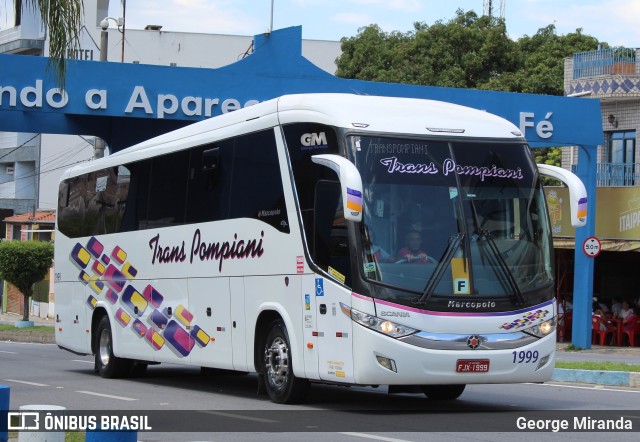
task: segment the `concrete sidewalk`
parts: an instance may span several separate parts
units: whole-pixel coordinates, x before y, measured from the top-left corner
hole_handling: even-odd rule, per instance
[[[16,322],[22,320],[22,315],[19,315],[11,313],[0,313],[0,324],[12,325]],[[34,326],[54,326],[54,319],[50,318],[45,318],[30,316],[29,320],[34,322]]]
[[[556,361],[581,362],[614,362],[640,366],[640,347],[592,346],[592,349],[573,351],[569,350],[570,343],[557,343]],[[640,372],[582,370],[564,369],[556,368],[551,381],[617,386],[625,387],[640,388]],[[53,319],[48,318],[30,317],[36,326],[50,326],[52,332],[0,331],[0,340],[23,342],[54,343],[53,328],[55,324]],[[7,314],[0,314],[0,324],[12,325],[22,319],[21,315]]]

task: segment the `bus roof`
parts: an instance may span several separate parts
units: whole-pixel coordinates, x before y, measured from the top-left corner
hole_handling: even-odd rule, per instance
[[[288,123],[301,122],[315,122],[365,132],[404,134],[431,136],[446,136],[522,140],[519,129],[507,120],[487,112],[459,105],[433,100],[333,93],[286,95],[205,120],[156,137],[122,150],[103,159],[77,165],[65,172],[61,178],[98,169],[136,161],[140,159],[190,147],[244,133]],[[242,130],[236,129],[239,124],[243,125]]]

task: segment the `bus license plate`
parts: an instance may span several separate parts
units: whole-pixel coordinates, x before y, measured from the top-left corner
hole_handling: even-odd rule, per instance
[[[462,359],[456,361],[456,372],[463,373],[478,373],[489,372],[490,360],[486,359],[476,360],[470,360]]]

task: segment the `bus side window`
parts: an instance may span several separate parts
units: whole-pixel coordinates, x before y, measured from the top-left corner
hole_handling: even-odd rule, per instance
[[[189,151],[185,150],[162,156],[155,157],[152,162],[147,223],[147,228],[155,228],[182,225],[185,220],[185,202],[186,198],[189,167]]]
[[[220,155],[220,147],[214,147],[203,151],[202,156],[202,172],[208,172],[213,175],[218,167]]]
[[[289,233],[288,219],[274,133],[273,128],[245,135],[236,138],[233,157],[233,173],[229,209],[229,218],[250,218],[257,219],[285,233]]]
[[[86,176],[81,176],[68,179],[60,185],[60,195],[66,195],[65,199],[60,198],[58,202],[58,228],[65,236],[74,237],[84,236],[84,228],[85,202],[84,195],[86,187]]]
[[[119,204],[122,212],[119,231],[122,232],[139,230],[146,226],[147,210],[149,194],[148,189],[151,160],[144,160],[134,163],[128,164],[127,168],[130,174],[126,188],[126,192],[124,192],[124,187],[121,191]]]
[[[189,166],[189,175],[186,199],[186,206],[185,223],[191,223],[206,222],[227,219],[228,213],[230,186],[233,158],[234,139],[213,143],[192,149]]]

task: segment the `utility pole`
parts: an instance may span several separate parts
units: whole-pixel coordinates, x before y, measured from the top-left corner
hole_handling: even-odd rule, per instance
[[[108,22],[105,18],[101,24],[100,47],[100,62],[107,62],[108,48]],[[95,137],[94,148],[94,158],[96,159],[104,157],[104,153],[106,146],[104,140],[98,137]]]

